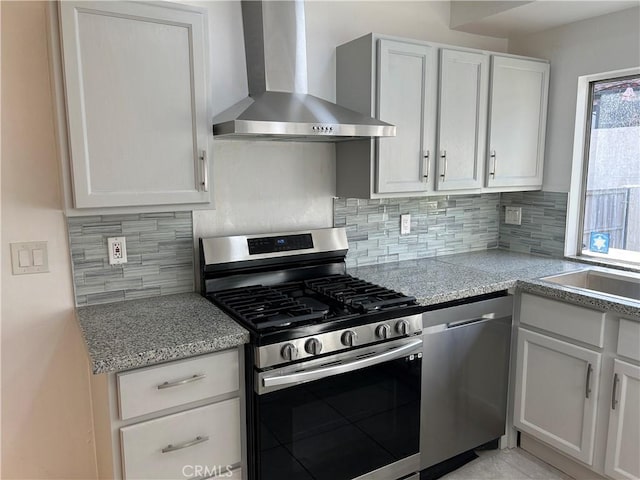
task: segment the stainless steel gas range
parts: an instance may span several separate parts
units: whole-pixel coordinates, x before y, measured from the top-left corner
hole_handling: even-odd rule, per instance
[[[422,310],[413,298],[347,275],[344,261],[348,246],[344,229],[333,228],[299,232],[200,239],[202,293],[250,331],[251,340],[246,349],[246,361],[249,479],[254,480],[302,480],[397,479],[416,473],[420,467],[419,454],[422,352]]]

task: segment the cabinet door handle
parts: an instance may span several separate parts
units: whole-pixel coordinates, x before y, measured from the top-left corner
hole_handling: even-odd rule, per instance
[[[592,367],[591,363],[588,363],[586,377],[585,397],[588,399],[590,397],[591,389],[591,381]]]
[[[198,444],[203,443],[209,440],[209,436],[197,436],[195,439],[175,445],[171,444],[161,450],[162,453],[167,453],[179,450],[193,446]]]
[[[157,386],[157,390],[170,388],[183,385],[204,379],[206,376],[206,374],[198,374],[187,378],[180,380],[172,382],[165,382]]]
[[[427,149],[423,156],[424,166],[424,170],[425,174],[423,176],[424,179],[428,179],[429,177],[430,163],[430,151],[428,150]]]
[[[490,158],[492,159],[492,171],[490,171],[489,175],[493,177],[495,177],[497,162],[496,150],[492,150],[490,154]]]
[[[617,373],[614,374],[612,393],[612,399],[611,406],[612,410],[615,410],[616,406],[618,403],[617,399],[616,401],[617,387],[619,382],[619,378]]]
[[[202,150],[199,158],[200,158],[202,166],[202,171],[201,190],[208,193],[208,166],[207,155],[206,150]]]
[[[441,175],[440,173],[440,178],[441,176],[443,181],[444,181],[446,176],[447,170],[447,155],[446,150],[443,150],[441,154],[441,158],[443,159],[443,169]]]

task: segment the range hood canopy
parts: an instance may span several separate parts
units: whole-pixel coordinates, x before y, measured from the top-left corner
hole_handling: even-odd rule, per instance
[[[307,94],[307,73],[304,1],[250,1],[241,1],[248,78],[249,96],[213,118],[213,135],[222,138],[262,138],[277,140],[336,141],[376,137],[395,136],[397,127],[311,95]]]

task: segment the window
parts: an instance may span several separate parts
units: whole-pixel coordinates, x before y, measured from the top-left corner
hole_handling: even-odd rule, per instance
[[[579,159],[574,158],[574,172],[569,204],[574,203],[574,219],[569,211],[568,222],[575,222],[575,235],[567,235],[567,241],[576,241],[574,252],[567,252],[606,261],[640,264],[640,74],[592,79],[583,86],[588,99],[584,113],[583,134],[583,149]],[[576,159],[580,162],[580,175],[576,175]],[[574,145],[575,150],[581,145]]]

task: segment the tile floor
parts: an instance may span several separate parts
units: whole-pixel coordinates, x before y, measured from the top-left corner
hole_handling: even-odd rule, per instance
[[[533,456],[520,448],[510,449],[482,451],[476,452],[480,457],[441,478],[441,480],[526,480],[532,479],[537,480],[573,480],[569,476]]]

